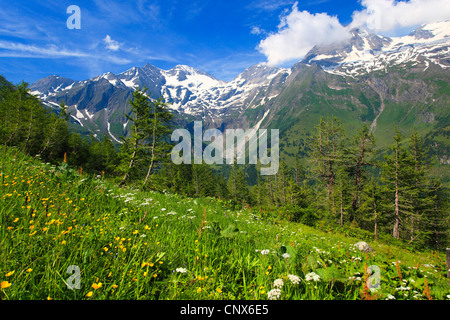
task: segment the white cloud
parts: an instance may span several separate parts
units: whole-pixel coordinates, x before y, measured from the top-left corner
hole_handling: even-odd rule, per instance
[[[258,48],[262,53],[266,55],[269,65],[276,65],[303,57],[306,53],[316,45],[325,45],[343,41],[349,38],[350,34],[347,28],[341,25],[337,18],[324,13],[312,14],[306,11],[298,11],[297,3],[295,3],[290,14],[281,18],[281,22],[278,27],[278,32],[270,34],[267,38],[261,41]]]
[[[57,47],[56,45],[51,44],[46,47],[42,47],[14,42],[4,41],[0,41],[0,49],[8,50],[5,52],[1,52],[6,56],[13,56],[40,57],[54,58],[73,57],[87,57],[90,55],[85,53],[76,51],[71,51]]]
[[[62,58],[77,58],[86,59],[90,61],[100,59],[115,64],[123,65],[132,62],[128,59],[109,55],[98,55],[90,53],[61,48],[54,44],[50,44],[45,47],[14,42],[0,40],[0,57],[11,57],[34,58],[59,59]]]
[[[258,48],[267,58],[268,65],[278,65],[303,58],[314,45],[325,45],[347,40],[350,36],[349,29],[362,27],[376,33],[392,31],[407,27],[414,27],[423,24],[450,19],[450,0],[411,0],[407,1],[387,0],[360,0],[364,9],[353,12],[352,21],[348,26],[343,26],[337,18],[324,13],[312,14],[307,11],[299,11],[295,2],[290,13],[282,17],[277,32],[271,33],[261,41]],[[252,29],[252,33],[257,34],[258,29]]]
[[[413,0],[407,1],[385,0],[361,0],[361,4],[365,9],[353,12],[353,21],[350,26],[353,27],[365,27],[375,32],[391,31],[403,27],[411,27],[423,24],[450,19],[450,1],[446,0]]]
[[[266,33],[264,30],[257,26],[253,26],[251,29],[251,34],[259,35],[263,34],[267,34]]]
[[[107,49],[112,51],[116,51],[119,50],[120,46],[119,42],[116,41],[111,39],[111,38],[108,34],[103,40]]]

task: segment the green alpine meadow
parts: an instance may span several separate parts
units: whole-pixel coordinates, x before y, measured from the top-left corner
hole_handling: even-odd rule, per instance
[[[0,163],[0,270],[1,298],[12,300],[142,300],[202,300],[446,300],[450,298],[445,251],[448,240],[448,210],[447,189],[434,177],[430,176],[421,138],[417,133],[405,138],[397,129],[383,160],[376,161],[372,154],[376,142],[366,126],[350,137],[336,118],[320,119],[310,143],[309,170],[298,161],[292,169],[282,161],[276,176],[257,176],[257,184],[250,185],[242,168],[236,164],[229,166],[228,178],[206,164],[176,165],[167,160],[169,143],[163,134],[156,136],[155,131],[167,132],[172,118],[163,100],[152,101],[144,96],[145,90],[136,90],[131,103],[133,110],[133,132],[118,149],[106,138],[101,142],[83,139],[79,133],[69,130],[66,108],[62,102],[59,115],[47,110],[28,92],[26,83],[15,86],[3,79],[0,106],[2,121]],[[371,170],[367,160],[376,163],[377,170]]]
[[[343,228],[320,222],[314,227],[273,216],[269,218],[256,207],[233,208],[231,201],[207,197],[193,198],[166,192],[142,191],[132,187],[120,187],[108,178],[78,172],[70,168],[63,162],[58,165],[47,164],[22,153],[18,148],[1,146],[1,256],[0,273],[2,299],[38,300],[51,299],[114,299],[201,299],[216,300],[319,299],[448,300],[450,293],[446,276],[445,253],[428,249],[419,252],[389,238],[374,240],[372,235],[350,226]],[[376,265],[379,276],[378,289],[369,288],[376,274],[367,271]],[[70,266],[78,266],[80,274],[78,290]],[[370,243],[371,250],[361,251],[357,243],[362,239]]]

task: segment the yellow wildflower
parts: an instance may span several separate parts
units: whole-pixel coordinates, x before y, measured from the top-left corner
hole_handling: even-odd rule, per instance
[[[14,274],[15,271],[14,270],[9,272],[4,276],[8,277]]]
[[[87,293],[87,297],[91,297],[93,294],[93,292],[91,291]]]
[[[98,288],[102,287],[102,283],[100,282],[98,283],[94,283],[92,284],[92,288],[95,290],[100,289]]]
[[[2,290],[3,289],[10,287],[8,286],[12,286],[10,285],[12,284],[7,281],[3,281],[3,283],[2,281],[0,285]]]

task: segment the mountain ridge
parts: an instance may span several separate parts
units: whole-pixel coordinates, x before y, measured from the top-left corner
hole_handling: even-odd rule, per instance
[[[448,118],[449,92],[448,68],[450,64],[450,20],[421,26],[405,37],[387,37],[374,34],[362,29],[354,29],[349,42],[331,46],[315,46],[305,57],[290,68],[272,67],[264,63],[249,67],[231,81],[221,81],[207,73],[185,65],[178,65],[169,70],[163,70],[149,64],[139,67],[134,67],[118,74],[108,73],[83,81],[76,81],[56,76],[44,78],[32,84],[29,88],[47,105],[57,111],[61,99],[68,105],[72,120],[79,127],[99,138],[99,134],[106,133],[117,143],[128,133],[129,125],[124,115],[129,113],[128,101],[136,87],[148,86],[153,99],[163,95],[182,125],[187,125],[194,120],[202,120],[205,128],[280,128],[288,137],[286,144],[300,143],[311,131],[320,116],[336,115],[351,128],[365,123],[374,131],[382,146],[386,146],[394,124],[401,126],[406,134],[414,126],[418,126],[423,134],[431,139],[430,143],[437,143],[438,157],[442,163],[448,163],[450,158],[446,145],[445,122]],[[294,154],[293,148],[286,147],[288,153]]]

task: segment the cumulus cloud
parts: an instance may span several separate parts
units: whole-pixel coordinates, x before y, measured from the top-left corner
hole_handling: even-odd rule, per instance
[[[119,50],[120,46],[119,42],[116,41],[111,39],[111,38],[108,34],[103,40],[107,49],[112,51],[116,51]]]
[[[326,13],[320,13],[312,14],[307,11],[299,11],[295,2],[290,13],[281,17],[281,21],[276,32],[270,34],[259,43],[258,50],[266,56],[269,65],[278,65],[303,58],[315,45],[326,45],[344,41],[350,38],[350,29],[355,28],[366,28],[373,32],[385,32],[407,27],[413,27],[423,24],[450,19],[450,0],[411,0],[407,1],[389,0],[361,0],[362,10],[353,12],[352,21],[348,26],[343,26],[335,16],[331,16]],[[251,33],[257,33],[258,29],[254,29]]]
[[[277,65],[290,60],[298,59],[303,56],[315,45],[320,44],[324,45],[342,41],[349,38],[350,34],[347,28],[341,25],[336,17],[332,17],[325,13],[312,14],[306,11],[299,11],[297,7],[297,3],[295,3],[292,9],[291,13],[281,18],[281,22],[278,27],[278,32],[270,34],[268,37],[261,41],[258,48],[262,53],[266,55],[269,65]]]
[[[361,3],[365,9],[359,11],[355,11],[352,16],[353,20],[350,27],[365,27],[375,32],[391,31],[398,28],[410,27],[428,23],[450,19],[450,1],[446,0],[413,0],[407,1],[385,0],[362,0]]]

